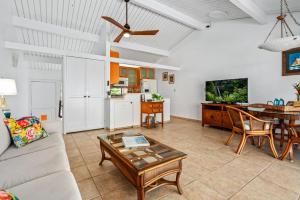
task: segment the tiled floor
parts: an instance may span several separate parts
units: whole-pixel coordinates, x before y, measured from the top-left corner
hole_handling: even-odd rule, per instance
[[[200,123],[176,119],[175,118],[163,128],[151,129],[133,129],[189,154],[188,157],[183,163],[183,173],[181,177],[181,183],[184,193],[180,196],[174,186],[166,186],[151,192],[146,195],[146,200],[152,200],[156,199],[165,200],[197,200],[206,199],[210,200],[225,199],[244,200],[248,199],[293,200],[300,200],[300,149],[296,150],[296,154],[297,160],[293,163],[286,161],[281,161],[277,160],[272,157],[268,146],[263,149],[259,149],[248,143],[245,149],[239,157],[234,152],[239,140],[237,136],[230,146],[225,146],[224,143],[230,132],[208,127],[202,128]],[[71,167],[80,189],[83,199],[90,200],[137,200],[136,191],[112,164],[108,161],[104,161],[103,166],[98,165],[101,156],[98,141],[96,138],[99,134],[107,132],[106,130],[98,130],[65,135],[65,139],[67,151]],[[278,145],[277,150],[280,152]]]

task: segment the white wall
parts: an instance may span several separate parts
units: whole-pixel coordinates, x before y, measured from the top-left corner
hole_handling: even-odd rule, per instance
[[[30,80],[44,79],[51,80],[62,80],[61,72],[57,71],[53,72],[34,70],[30,70],[30,64],[24,60],[23,53],[19,52],[15,52],[8,50],[4,48],[4,41],[17,41],[17,38],[15,30],[11,23],[12,15],[12,6],[13,1],[8,1],[0,1],[0,78],[11,78],[16,80],[18,94],[15,96],[8,96],[6,97],[9,109],[11,110],[13,117],[19,118],[24,116],[29,115],[29,98],[30,100],[29,86]],[[17,62],[13,62],[13,56],[17,58]]]
[[[255,103],[260,102],[264,103],[275,98],[282,98],[286,100],[296,100],[295,92],[292,86],[295,82],[299,81],[300,75],[285,77],[281,76],[282,69],[281,53],[274,53],[258,49],[257,46],[262,43],[274,24],[274,20],[270,20],[271,23],[266,25],[260,25],[256,23],[251,19],[243,19],[217,23],[213,25],[212,30],[202,31],[195,31],[173,50],[171,56],[160,61],[160,63],[181,66],[181,71],[175,72],[175,85],[170,85],[166,82],[161,82],[161,70],[157,70],[158,84],[158,90],[163,96],[171,98],[171,110],[173,115],[195,119],[201,119],[201,114],[200,110],[201,102],[205,101],[205,81],[234,78],[249,78],[249,103]],[[290,22],[295,33],[300,35],[300,26],[296,26],[293,22]],[[296,13],[296,18],[300,19],[300,13]]]
[[[8,40],[12,41],[16,41],[16,36],[14,32],[13,28],[11,24],[11,19],[12,13],[11,6],[13,2],[14,1],[0,1],[0,78],[11,78],[16,79],[17,77],[17,72],[16,67],[13,67],[12,56],[12,52],[4,48],[4,41]],[[20,104],[20,102],[17,96],[10,96],[6,98],[7,102],[13,113],[17,113],[18,111],[18,107]],[[19,84],[17,81],[17,86],[18,88]]]

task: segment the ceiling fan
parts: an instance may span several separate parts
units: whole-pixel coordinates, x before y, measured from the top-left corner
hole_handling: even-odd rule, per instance
[[[128,23],[128,4],[129,0],[124,0],[126,3],[126,23],[124,26],[122,25],[118,22],[110,17],[106,16],[102,16],[103,19],[111,23],[121,29],[123,31],[115,38],[114,42],[119,42],[122,38],[123,36],[128,38],[129,37],[132,35],[155,35],[160,31],[158,30],[152,30],[134,31],[130,30],[130,26]]]

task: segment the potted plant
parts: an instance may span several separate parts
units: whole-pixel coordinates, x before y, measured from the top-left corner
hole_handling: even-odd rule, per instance
[[[156,93],[152,93],[152,99],[155,101],[162,101],[163,99],[163,98],[160,94]]]
[[[300,82],[298,82],[294,84],[293,86],[297,91],[299,95],[300,93]]]

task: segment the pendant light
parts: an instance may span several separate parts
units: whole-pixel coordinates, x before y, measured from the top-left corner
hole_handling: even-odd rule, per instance
[[[275,24],[271,30],[263,44],[259,45],[259,48],[262,49],[275,52],[279,52],[288,50],[294,48],[300,47],[300,36],[296,36],[292,31],[289,25],[287,24],[286,19],[286,13],[285,15],[283,11],[283,7],[284,5],[287,11],[287,12],[296,24],[300,26],[300,24],[293,15],[287,4],[286,0],[281,0],[281,9],[280,16],[277,17],[277,20]],[[281,37],[282,38],[274,39],[269,39],[271,35],[274,30],[280,23]]]

